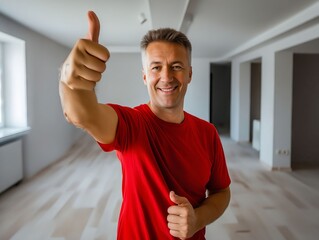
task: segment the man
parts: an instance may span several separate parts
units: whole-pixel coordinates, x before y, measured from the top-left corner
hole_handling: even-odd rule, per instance
[[[114,104],[99,104],[94,89],[106,67],[105,63],[109,57],[108,49],[98,44],[100,26],[98,18],[93,12],[88,12],[89,30],[87,39],[82,39],[77,42],[62,67],[60,83],[60,93],[63,109],[67,120],[77,126],[87,131],[100,145],[103,150],[108,151],[116,150],[122,165],[123,175],[123,202],[119,218],[117,238],[122,240],[133,239],[143,240],[148,239],[205,239],[205,226],[220,217],[228,205],[230,199],[229,178],[222,147],[216,130],[213,125],[184,112],[183,107],[185,94],[192,77],[191,56],[191,44],[185,35],[172,29],[162,29],[151,31],[144,37],[141,43],[143,66],[143,77],[144,83],[147,87],[150,99],[149,103],[133,108],[124,107]]]

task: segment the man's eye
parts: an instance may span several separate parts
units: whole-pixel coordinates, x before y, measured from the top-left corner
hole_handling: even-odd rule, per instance
[[[155,66],[151,68],[153,71],[157,71],[161,68],[159,66]]]
[[[179,70],[183,69],[182,68],[182,67],[178,65],[174,65],[173,67],[172,65],[172,69],[176,71]]]

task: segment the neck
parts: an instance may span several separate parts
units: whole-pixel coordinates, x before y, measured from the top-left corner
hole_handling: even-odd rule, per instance
[[[178,124],[184,121],[184,112],[182,107],[180,108],[159,108],[155,106],[153,106],[149,101],[148,105],[153,113],[159,118],[164,121],[172,123],[176,123]]]

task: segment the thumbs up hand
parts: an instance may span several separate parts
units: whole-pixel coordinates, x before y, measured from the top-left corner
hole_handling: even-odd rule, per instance
[[[176,204],[168,208],[168,214],[167,219],[168,223],[168,227],[170,230],[170,234],[175,237],[179,238],[183,240],[191,237],[195,234],[197,230],[196,225],[196,218],[195,211],[191,204],[187,198],[176,195],[172,190],[169,194],[171,201]]]
[[[98,43],[99,39],[100,27],[100,23],[98,18],[93,11],[89,11],[88,14],[89,30],[86,39],[81,39],[77,41],[69,55],[63,65],[61,71],[61,76],[60,80],[67,85],[70,89],[85,90],[93,90],[97,82],[101,80],[102,74],[106,68],[106,62],[110,55],[108,50],[103,46]]]

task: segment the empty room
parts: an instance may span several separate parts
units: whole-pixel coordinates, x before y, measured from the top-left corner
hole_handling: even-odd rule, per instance
[[[319,0],[160,0],[78,1],[0,0],[0,240],[124,240],[128,239],[287,240],[316,240],[319,232]]]

